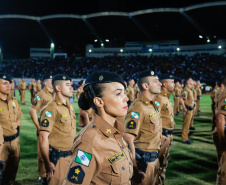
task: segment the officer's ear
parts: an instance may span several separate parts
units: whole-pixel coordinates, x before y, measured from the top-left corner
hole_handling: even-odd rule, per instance
[[[142,88],[145,90],[147,90],[149,87],[148,83],[142,83]]]
[[[96,96],[93,100],[94,103],[96,107],[101,108],[103,108],[104,104],[104,103],[102,99],[103,98],[97,97]]]
[[[56,85],[55,88],[56,92],[60,92],[61,90],[61,86],[60,85]]]

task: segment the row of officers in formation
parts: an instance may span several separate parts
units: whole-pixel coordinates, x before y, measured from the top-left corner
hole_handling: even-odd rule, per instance
[[[140,73],[137,80],[137,85],[134,85],[134,79],[130,80],[128,86],[118,74],[106,71],[93,72],[77,90],[78,105],[80,109],[79,118],[79,126],[85,127],[76,134],[76,119],[73,106],[68,99],[73,96],[74,91],[71,85],[71,79],[67,75],[61,74],[53,76],[49,74],[43,75],[42,80],[45,87],[34,95],[29,113],[36,127],[39,182],[43,184],[58,185],[87,184],[140,184],[144,185],[155,184],[164,184],[170,149],[173,141],[173,133],[175,125],[174,116],[178,114],[182,106],[183,110],[182,143],[193,144],[189,137],[189,131],[194,130],[193,123],[194,116],[198,115],[201,96],[201,85],[199,81],[195,82],[192,78],[187,78],[185,88],[177,82],[175,86],[173,75],[164,74],[158,77],[154,71],[147,70]],[[0,176],[2,185],[14,184],[20,158],[20,147],[19,143],[20,119],[23,115],[18,102],[13,96],[11,88],[11,77],[7,74],[0,74],[0,138]],[[221,83],[221,89],[217,89],[214,101],[215,128],[214,126],[216,146],[220,146],[219,151],[219,167],[218,178],[221,184],[226,184],[225,173],[225,151],[221,149],[225,142],[224,130],[226,107],[226,94],[224,88],[226,84],[226,77]],[[169,98],[170,93],[174,93],[174,107]],[[24,85],[18,85],[22,95],[24,89]],[[220,102],[225,98],[224,103]],[[21,100],[21,105],[25,102]]]

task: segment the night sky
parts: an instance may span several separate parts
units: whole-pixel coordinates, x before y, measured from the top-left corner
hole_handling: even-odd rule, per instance
[[[213,7],[205,8],[188,11],[186,16],[194,21],[192,24],[184,15],[177,13],[160,13],[148,14],[136,16],[131,19],[127,17],[113,16],[86,19],[94,29],[99,38],[103,40],[110,39],[110,43],[105,43],[105,46],[113,47],[122,45],[126,42],[130,41],[149,42],[167,40],[179,40],[181,44],[198,44],[205,43],[207,35],[213,43],[218,39],[226,39],[226,26],[224,22],[226,15],[226,6]],[[44,20],[40,22],[22,19],[0,19],[0,44],[3,50],[4,58],[25,58],[29,57],[29,47],[49,47],[52,40],[56,44],[56,49],[67,53],[74,56],[83,56],[85,51],[85,45],[89,43],[94,45],[94,41],[97,37],[82,20],[76,19],[54,19]],[[37,1],[31,0],[0,0],[0,15],[7,14],[19,14],[39,16],[55,14],[77,14],[81,15],[105,11],[117,11],[128,12],[152,8],[163,7],[173,7],[178,8],[206,2],[212,2],[214,1],[201,0],[197,1],[191,0],[160,0],[156,1],[148,0],[131,1],[127,0],[108,0],[90,1],[86,0],[78,1],[47,1],[41,0]],[[206,36],[201,40],[198,35]],[[96,45],[101,43],[95,43]]]

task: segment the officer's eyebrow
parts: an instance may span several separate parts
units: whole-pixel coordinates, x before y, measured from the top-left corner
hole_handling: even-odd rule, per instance
[[[122,91],[125,89],[118,88],[120,89],[117,89],[113,92],[119,91],[117,90]]]

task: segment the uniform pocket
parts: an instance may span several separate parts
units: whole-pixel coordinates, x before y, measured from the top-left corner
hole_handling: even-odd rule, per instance
[[[159,120],[157,115],[156,115],[152,117],[150,117],[150,131],[153,133],[157,133],[159,129]]]
[[[70,132],[71,128],[72,130],[71,125],[71,120],[69,116],[65,117],[64,117],[60,119],[60,123],[59,124],[55,124],[55,126],[59,129],[64,132]]]

